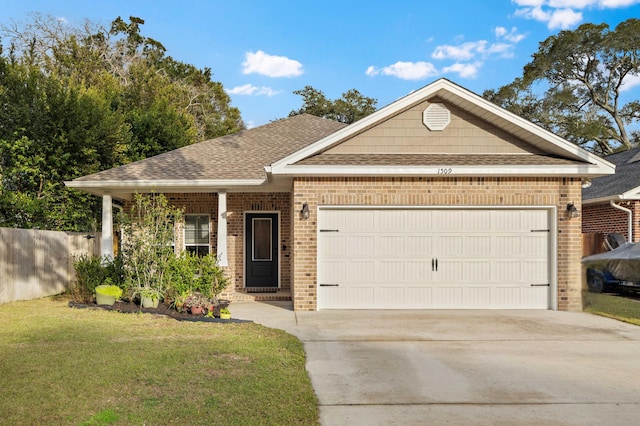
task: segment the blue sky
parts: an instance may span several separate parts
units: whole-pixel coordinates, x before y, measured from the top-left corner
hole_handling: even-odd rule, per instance
[[[564,29],[573,29],[585,22],[598,23],[606,22],[612,27],[631,17],[640,18],[640,0],[530,0],[364,1],[206,0],[92,0],[1,0],[0,23],[28,21],[30,12],[39,12],[80,26],[86,19],[107,26],[117,17],[137,16],[145,20],[142,33],[161,42],[173,58],[202,67],[211,67],[215,80],[222,83],[250,128],[285,116],[302,105],[302,99],[291,92],[311,85],[333,100],[351,88],[378,100],[379,108],[443,76],[477,93],[509,83],[522,74],[522,68],[537,50],[539,42]],[[640,92],[640,79],[628,84],[628,93]]]

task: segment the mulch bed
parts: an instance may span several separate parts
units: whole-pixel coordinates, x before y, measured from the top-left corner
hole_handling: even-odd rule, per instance
[[[145,308],[135,303],[131,302],[117,301],[113,306],[105,305],[98,305],[94,303],[87,304],[77,303],[71,300],[68,306],[72,308],[89,309],[97,309],[113,311],[124,313],[146,313],[170,317],[179,321],[202,322],[227,323],[249,323],[254,321],[233,318],[229,319],[222,319],[215,317],[207,317],[204,315],[194,315],[184,312],[179,312],[165,303],[160,303],[158,308]]]

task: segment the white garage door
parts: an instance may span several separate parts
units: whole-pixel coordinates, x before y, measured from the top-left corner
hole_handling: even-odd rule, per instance
[[[436,308],[547,309],[551,306],[550,242],[549,211],[536,209],[523,210],[371,209],[321,208],[319,212],[318,231],[318,309],[407,309]]]

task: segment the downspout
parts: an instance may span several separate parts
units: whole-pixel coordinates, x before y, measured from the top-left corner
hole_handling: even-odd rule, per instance
[[[626,212],[628,215],[628,242],[633,242],[633,217],[632,210],[629,209],[621,206],[617,204],[615,204],[613,200],[610,200],[610,205],[615,208],[622,211]]]

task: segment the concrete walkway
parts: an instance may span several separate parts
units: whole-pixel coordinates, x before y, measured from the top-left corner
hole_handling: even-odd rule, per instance
[[[319,400],[322,425],[422,425],[426,424],[477,425],[628,425],[640,422],[640,328],[590,314],[549,311],[464,311],[460,310],[406,311],[340,311],[294,312],[288,302],[235,302],[232,307],[234,317],[253,321],[289,332],[303,341],[307,355],[307,369]]]

